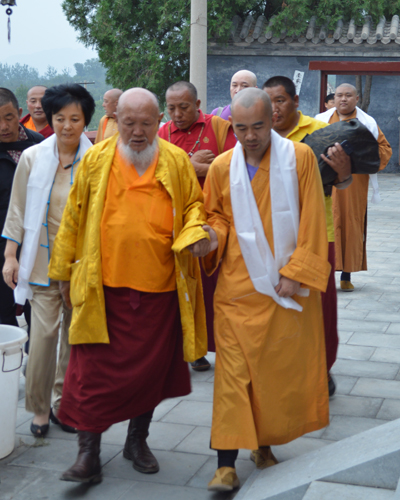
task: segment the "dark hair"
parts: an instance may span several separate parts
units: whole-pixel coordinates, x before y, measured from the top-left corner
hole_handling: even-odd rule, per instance
[[[293,82],[290,78],[283,76],[274,76],[266,81],[263,85],[262,89],[267,88],[271,88],[279,86],[283,86],[285,90],[286,94],[287,92],[293,100],[296,95],[296,90],[295,86]]]
[[[50,126],[52,126],[52,116],[57,113],[63,108],[73,103],[79,104],[83,112],[85,120],[85,125],[88,126],[95,110],[95,101],[91,95],[85,88],[78,84],[61,84],[47,89],[42,99],[42,107],[46,115],[47,120]]]
[[[184,81],[180,81],[173,84],[167,89],[166,94],[170,91],[177,91],[182,89],[186,89],[189,90],[190,94],[191,94],[195,101],[197,101],[198,97],[197,89],[196,88],[192,83]]]
[[[335,94],[333,93],[331,93],[327,95],[324,102],[327,103],[331,100],[334,100]]]
[[[15,109],[19,112],[20,107],[17,99],[13,92],[6,88],[0,87],[0,107],[7,105],[9,103],[11,103]]]

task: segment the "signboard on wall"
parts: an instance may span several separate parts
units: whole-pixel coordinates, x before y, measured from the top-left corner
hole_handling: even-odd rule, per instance
[[[295,84],[296,90],[296,94],[300,96],[300,92],[302,83],[304,76],[304,72],[296,70],[294,73],[293,82]]]

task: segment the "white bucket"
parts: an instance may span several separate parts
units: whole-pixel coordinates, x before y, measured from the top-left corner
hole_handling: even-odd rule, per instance
[[[20,373],[20,369],[23,357],[23,346],[28,338],[26,331],[17,327],[6,325],[0,325],[0,459],[1,459],[11,454],[15,446],[15,435]]]

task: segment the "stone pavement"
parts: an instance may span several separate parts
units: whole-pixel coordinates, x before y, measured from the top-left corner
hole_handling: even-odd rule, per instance
[[[103,435],[102,445],[103,483],[91,487],[58,481],[59,474],[74,462],[77,451],[76,436],[65,433],[52,424],[49,433],[44,440],[35,440],[30,434],[29,428],[32,415],[24,410],[24,379],[22,375],[17,421],[17,446],[12,455],[0,461],[0,500],[54,500],[78,498],[101,500],[151,500],[161,498],[179,500],[211,500],[234,498],[207,493],[206,486],[216,468],[216,455],[209,447],[213,386],[213,370],[203,373],[192,373],[192,393],[187,397],[164,401],[156,410],[150,430],[149,443],[160,463],[160,473],[153,475],[143,475],[133,470],[130,462],[124,459],[121,454],[126,434],[127,422],[115,425]],[[333,369],[337,383],[337,394],[331,401],[331,422],[328,428],[310,434],[286,445],[274,447],[274,453],[281,462],[400,417],[400,174],[379,175],[382,200],[381,205],[370,205],[368,215],[368,272],[353,274],[354,292],[345,294],[338,289],[340,346],[338,360]],[[254,469],[254,465],[248,458],[249,452],[241,449],[236,466],[242,485]]]

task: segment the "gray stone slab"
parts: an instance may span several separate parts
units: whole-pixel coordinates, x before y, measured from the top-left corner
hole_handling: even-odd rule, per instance
[[[378,311],[370,311],[366,317],[365,319],[368,321],[380,321],[378,322],[384,321],[393,323],[397,323],[400,322],[400,312]],[[388,331],[387,329],[387,333],[391,333]]]
[[[53,471],[27,468],[23,467],[9,467],[9,469],[15,469],[14,476],[14,489],[15,493],[9,493],[4,496],[2,491],[1,500],[67,500],[79,498],[83,498],[86,500],[101,500],[120,499],[123,495],[127,494],[126,498],[141,498],[134,496],[136,490],[134,481],[124,481],[120,479],[105,478],[102,483],[95,485],[80,484],[62,481],[59,480],[59,473]],[[21,488],[17,481],[22,481],[23,487]]]
[[[212,403],[207,402],[189,401],[182,401],[177,405],[161,420],[165,422],[188,424],[189,422],[193,425],[206,426],[211,426],[212,414]]]
[[[385,335],[374,333],[354,333],[350,340],[347,342],[351,345],[356,345],[376,347],[384,347],[398,349],[400,348],[400,336],[396,335],[392,335],[386,334]]]
[[[11,465],[36,468],[61,472],[72,466],[76,459],[78,451],[78,444],[74,441],[55,439],[46,439],[37,441],[39,446],[31,448],[11,462]],[[101,463],[105,464],[118,454],[121,450],[121,446],[102,444],[101,449]],[[43,441],[41,447],[39,441]]]
[[[391,420],[400,419],[400,400],[385,399],[383,403],[381,408],[377,415],[377,418],[387,420]]]
[[[383,399],[379,398],[363,397],[344,395],[336,395],[336,397],[332,398],[329,405],[330,409],[330,414],[336,416],[336,415],[361,417],[372,418],[376,417],[383,403]]]
[[[369,311],[364,309],[365,310],[357,309],[358,310],[353,309],[341,308],[341,306],[338,310],[338,318],[341,320],[345,320],[349,319],[356,320],[362,320],[368,315]]]
[[[344,376],[336,375],[334,377],[336,385],[336,394],[340,394],[345,395],[350,393],[356,383],[358,379],[357,377]]]
[[[209,457],[205,463],[200,469],[192,478],[188,483],[187,486],[198,488],[205,490],[209,481],[211,481],[218,466],[218,461],[217,457]],[[248,459],[246,460],[237,460],[235,464],[237,474],[242,485],[247,480],[255,469],[255,464]]]
[[[369,360],[377,348],[370,347],[358,346],[354,346],[346,344],[339,344],[338,351],[338,358],[342,359],[355,360]],[[380,360],[375,360],[378,361]]]
[[[339,342],[342,343],[346,343],[351,339],[354,334],[354,332],[346,331],[340,331],[339,333],[338,331],[339,338]]]
[[[352,395],[371,397],[377,397],[393,399],[400,399],[400,381],[386,380],[381,380],[369,378],[362,378],[357,381],[351,392]]]
[[[59,439],[71,441],[76,441],[78,435],[65,432],[58,426],[50,423],[48,434],[46,436],[46,440],[50,440],[54,438]],[[34,415],[31,414],[27,414],[31,417],[25,421],[17,427],[17,433],[27,436],[32,436],[30,429],[31,421]]]
[[[136,483],[132,490],[117,498],[120,500],[200,500],[229,500],[235,496],[233,495],[222,496],[209,493],[206,489],[202,489],[161,484],[150,483],[144,482]]]
[[[364,332],[364,331],[384,333],[388,328],[390,324],[389,322],[377,322],[369,321],[367,322],[348,319],[342,319],[341,320],[339,316],[338,323],[338,327],[339,331]]]
[[[173,398],[171,399],[167,399],[163,401],[155,408],[152,419],[153,422],[156,421],[160,420],[179,403],[182,399],[183,398]]]
[[[29,421],[29,425],[31,424],[30,423],[33,418],[33,414],[25,410],[25,407],[22,407],[18,406],[17,408],[17,412],[16,427],[18,430],[18,427],[25,423]]]
[[[350,485],[346,485],[324,482],[312,482],[302,500],[385,500],[391,500],[393,497],[393,491],[367,487]]]
[[[399,335],[400,333],[400,322],[392,322],[387,330],[386,334],[387,333],[390,334],[394,334]],[[400,318],[397,318],[398,321]]]
[[[400,364],[400,349],[386,348],[376,348],[374,353],[371,357],[371,361],[385,362],[390,363],[396,363]]]
[[[183,398],[184,401],[198,401],[213,402],[213,386],[209,382],[210,378],[205,382],[197,382],[192,388],[192,392],[188,395]]]
[[[400,461],[400,421],[394,421],[380,426],[301,456],[252,475],[249,479],[249,487],[244,486],[244,494],[237,497],[238,500],[266,500],[290,498],[289,493],[296,490],[317,480],[323,480],[333,482],[341,482],[341,478],[347,478],[345,483],[363,486],[374,486],[394,490],[397,484]],[[352,472],[349,480],[348,471]],[[295,500],[302,497],[291,497]]]
[[[374,362],[372,361],[362,361],[342,359],[338,359],[335,363],[332,372],[339,375],[346,375],[360,377],[367,377],[383,379],[394,379],[399,370],[398,364]]]
[[[388,312],[395,312],[399,311],[400,307],[399,302],[394,301],[392,302],[382,302],[375,300],[371,298],[361,300],[359,299],[354,299],[350,301],[350,302],[346,307],[346,309],[358,310],[359,309],[372,311],[383,312],[387,311]]]
[[[322,437],[329,440],[338,441],[363,432],[386,423],[386,421],[373,418],[356,417],[346,416],[333,416],[329,425],[326,429]]]
[[[311,437],[301,437],[284,445],[274,446],[272,448],[274,454],[280,463],[284,461],[290,460],[310,452],[328,445],[333,443],[332,441]]]
[[[216,451],[211,449],[210,450],[210,445],[211,431],[210,427],[196,427],[175,449],[176,451],[188,453],[195,453],[212,456],[216,456]]]
[[[160,470],[157,474],[147,475],[143,474],[133,469],[132,462],[124,458],[121,453],[112,459],[107,465],[103,467],[103,474],[107,477],[119,478],[141,482],[146,482],[179,485],[184,486],[194,476],[207,460],[208,456],[191,453],[191,454],[157,450],[154,453],[160,465]]]

